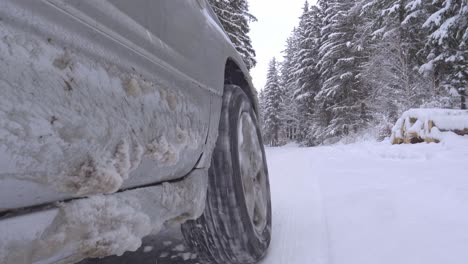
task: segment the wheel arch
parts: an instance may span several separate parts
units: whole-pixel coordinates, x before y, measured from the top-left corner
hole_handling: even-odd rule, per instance
[[[257,92],[255,88],[252,83],[250,75],[248,71],[244,65],[237,62],[233,57],[228,57],[226,61],[225,67],[224,78],[224,85],[236,85],[240,87],[248,96],[252,103],[257,116],[259,115]]]
[[[221,80],[221,72],[223,69],[220,67],[216,69],[220,71],[216,73],[217,82],[221,83],[223,81],[222,93],[224,96],[224,87],[227,85],[235,85],[240,87],[250,100],[256,115],[257,119],[259,119],[259,110],[257,92],[252,83],[250,75],[245,65],[238,59],[231,57],[226,57],[224,64],[224,80]],[[222,100],[220,95],[219,100],[215,100],[212,110],[213,115],[211,116],[210,127],[206,142],[206,148],[196,165],[195,168],[204,168],[210,165],[212,151],[214,149],[218,134],[220,113],[216,113],[221,109],[221,104]]]

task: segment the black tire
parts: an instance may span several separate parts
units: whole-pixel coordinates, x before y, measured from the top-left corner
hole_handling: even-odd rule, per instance
[[[206,205],[203,215],[197,220],[189,221],[182,225],[182,231],[188,245],[197,252],[201,261],[214,264],[251,264],[256,263],[263,258],[269,246],[271,237],[271,202],[268,175],[263,144],[255,112],[247,95],[237,86],[230,85],[225,87],[219,130],[219,134],[209,170],[209,182]],[[262,225],[256,226],[255,217],[250,217],[244,192],[243,180],[241,176],[239,137],[238,132],[241,114],[246,113],[253,121],[260,146],[258,150],[263,168],[262,176],[265,180],[261,180],[264,185],[265,208],[262,219]]]

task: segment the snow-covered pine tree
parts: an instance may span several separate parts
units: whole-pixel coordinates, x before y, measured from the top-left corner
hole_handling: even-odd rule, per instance
[[[404,39],[407,43],[405,47],[408,51],[408,55],[411,67],[413,71],[417,71],[421,74],[414,73],[412,75],[417,82],[419,77],[419,87],[412,88],[418,100],[413,100],[417,104],[411,107],[454,107],[453,97],[451,98],[448,90],[441,85],[441,76],[438,71],[434,71],[423,65],[427,62],[427,58],[429,51],[429,47],[428,42],[430,33],[428,28],[423,26],[430,15],[436,8],[433,4],[433,0],[402,0],[405,5],[404,8],[405,12],[404,19],[402,23],[402,27],[405,31]]]
[[[322,111],[326,111],[324,117],[328,119],[326,126],[322,133],[317,135],[319,140],[323,140],[334,137],[341,137],[365,127],[368,122],[368,107],[365,100],[367,97],[367,91],[362,83],[360,75],[363,62],[363,51],[361,46],[355,37],[359,34],[357,25],[361,22],[359,14],[355,8],[355,0],[332,0],[326,2],[326,7],[323,11],[325,16],[325,22],[322,28],[322,44],[319,51],[319,60],[318,64],[321,77],[321,89],[315,98],[321,106]]]
[[[316,6],[309,6],[306,0],[303,11],[297,31],[297,51],[296,55],[293,75],[295,79],[295,87],[294,96],[298,111],[299,127],[299,133],[301,141],[306,145],[312,145],[316,144],[315,133],[312,129],[314,120],[315,98],[320,89],[320,75],[317,68],[317,63],[320,44],[321,28],[322,27],[321,18],[322,18],[320,9]]]
[[[335,13],[333,9],[334,8],[330,8],[331,1],[327,0],[318,0],[317,3],[318,8],[321,10],[321,23],[322,25],[320,31],[321,38],[320,39],[320,44],[318,58],[319,60],[316,66],[320,75],[319,83],[320,87],[320,91],[322,89],[323,81],[324,80],[330,77],[331,61],[321,61],[320,60],[321,56],[320,51],[327,48],[322,46],[328,41],[329,35],[333,33],[331,26],[333,17]],[[318,143],[322,143],[326,137],[326,129],[330,123],[332,119],[332,114],[329,108],[330,103],[326,100],[318,100],[316,95],[315,102],[314,121],[311,130],[313,136],[317,141]],[[320,61],[322,64],[321,66],[319,63]]]
[[[334,33],[334,29],[332,27],[333,20],[336,12],[332,6],[338,1],[335,0],[318,0],[317,4],[321,10],[323,16],[322,18],[321,37],[320,41],[321,45],[319,51],[319,59],[325,55],[321,54],[320,51],[324,52],[324,50],[328,48],[329,42],[328,44],[329,36]],[[316,65],[319,67],[319,72],[321,76],[321,80],[328,79],[331,75],[331,70],[333,65],[332,60],[319,60],[320,64]]]
[[[459,94],[460,109],[466,109],[466,92],[468,88],[468,0],[434,0],[430,2],[432,11],[422,27],[429,29],[430,33],[426,47],[427,49],[427,61],[420,69],[425,72],[435,73],[437,78],[437,83],[449,90]],[[425,8],[420,5],[419,9]]]
[[[280,82],[282,91],[284,110],[283,112],[284,128],[287,137],[289,141],[298,140],[298,112],[297,105],[294,101],[294,94],[296,82],[294,78],[294,63],[297,52],[297,36],[296,29],[294,29],[292,34],[287,40],[286,44],[286,48],[283,52],[283,60],[281,64],[281,71]]]
[[[277,61],[273,57],[269,65],[267,76],[267,80],[266,85],[264,89],[264,121],[265,126],[264,131],[265,137],[265,141],[268,145],[275,146],[279,146],[284,142],[283,133],[283,120],[281,119],[283,111],[282,92],[280,85],[280,80]]]
[[[361,31],[368,31],[366,38],[369,60],[364,64],[363,79],[371,91],[369,100],[371,111],[377,126],[387,127],[389,123],[394,123],[401,113],[412,107],[419,107],[423,102],[423,98],[429,95],[430,83],[427,79],[420,75],[417,69],[419,67],[418,50],[422,49],[423,42],[420,31],[413,24],[403,24],[407,15],[404,0],[362,0],[361,5],[361,13],[364,23]],[[413,31],[410,35],[408,30]]]
[[[210,3],[214,11],[217,15],[221,23],[238,52],[240,53],[248,69],[252,69],[256,64],[255,56],[256,56],[255,50],[253,49],[251,40],[248,34],[250,31],[249,23],[257,20],[249,11],[249,6],[247,0],[209,0]]]

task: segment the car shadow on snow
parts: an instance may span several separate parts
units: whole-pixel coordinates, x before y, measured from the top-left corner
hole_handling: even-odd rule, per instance
[[[89,259],[79,262],[79,264],[128,264],[132,263],[147,264],[200,264],[196,254],[191,251],[184,243],[182,235],[180,230],[180,226],[176,226],[165,230],[157,235],[148,237],[143,240],[143,245],[135,252],[128,252],[119,257],[114,256],[101,259]]]

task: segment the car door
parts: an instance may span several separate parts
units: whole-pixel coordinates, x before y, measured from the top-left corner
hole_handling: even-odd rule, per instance
[[[32,148],[30,138],[19,141],[1,143],[6,147],[0,149],[10,161],[8,167],[0,168],[0,207],[4,210],[35,205],[58,200],[92,194],[113,192],[116,188],[130,188],[179,178],[187,174],[197,163],[204,151],[210,125],[210,113],[214,110],[212,100],[221,96],[223,67],[219,64],[221,48],[214,38],[203,14],[203,6],[196,1],[176,0],[45,0],[41,1],[23,0],[8,0],[3,2],[0,12],[8,28],[12,27],[11,39],[20,36],[22,42],[34,43],[41,52],[36,55],[43,61],[10,61],[25,72],[32,69],[41,74],[19,76],[15,79],[26,83],[25,92],[40,89],[42,93],[36,93],[37,100],[29,103],[44,109],[47,114],[28,112],[22,114],[34,119],[50,132],[45,139],[40,135],[42,145]],[[108,173],[110,168],[113,174],[119,174],[113,188],[105,188],[110,183],[91,180],[97,169]],[[13,95],[13,87],[6,87],[4,96]],[[47,56],[54,56],[46,67]],[[19,102],[24,102],[23,98],[11,97]],[[14,78],[14,73],[4,78]],[[16,192],[9,192],[15,186]]]
[[[203,0],[190,1],[184,0],[138,0],[134,1],[118,0],[110,0],[110,2],[146,28],[156,39],[149,39],[154,45],[164,47],[171,51],[160,55],[170,64],[199,83],[203,88],[214,90],[219,94],[219,81],[222,77],[223,69],[219,67],[222,60],[222,48],[225,43],[219,41],[219,33],[211,28],[206,13],[207,3]],[[222,73],[215,77],[215,73]]]

